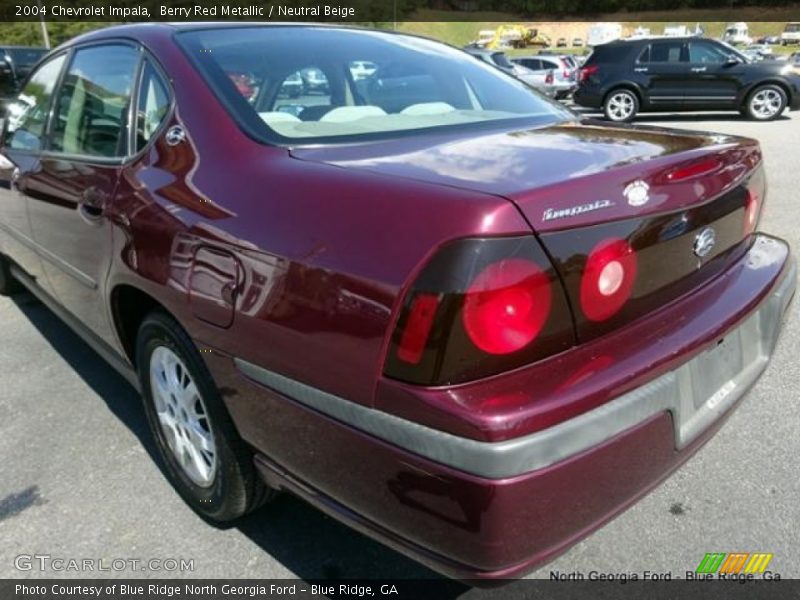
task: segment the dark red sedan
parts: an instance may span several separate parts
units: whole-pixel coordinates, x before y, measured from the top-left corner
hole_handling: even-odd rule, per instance
[[[678,467],[714,433],[767,366],[796,284],[796,267],[785,242],[756,231],[766,192],[761,150],[755,140],[642,127],[604,125],[577,116],[500,71],[448,46],[410,36],[334,27],[150,24],[107,29],[83,36],[51,52],[34,71],[4,125],[0,171],[0,291],[11,292],[20,282],[54,309],[141,391],[150,423],[175,488],[192,508],[212,521],[234,520],[282,490],[289,490],[337,518],[446,574],[464,578],[513,578],[552,558],[629,506]],[[311,69],[318,81],[313,94],[302,86]],[[248,73],[247,94],[229,74]]]

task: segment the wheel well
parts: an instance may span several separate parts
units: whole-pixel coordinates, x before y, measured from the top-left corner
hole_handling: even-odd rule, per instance
[[[157,309],[166,310],[160,303],[151,296],[137,288],[127,285],[118,285],[113,291],[111,297],[112,314],[115,328],[128,358],[135,368],[136,366],[136,338],[139,327],[147,314]]]
[[[786,84],[779,80],[768,80],[766,81],[761,81],[753,85],[744,96],[742,103],[742,108],[745,108],[749,99],[755,90],[766,85],[773,85],[781,88],[786,96],[787,104],[789,103],[791,96],[790,90]]]

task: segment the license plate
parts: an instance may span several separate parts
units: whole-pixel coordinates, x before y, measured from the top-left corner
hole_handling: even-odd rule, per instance
[[[694,399],[695,409],[698,409],[716,394],[721,388],[742,371],[743,365],[742,349],[740,342],[740,335],[739,330],[732,332],[712,348],[702,353],[692,365],[692,377],[695,394]]]

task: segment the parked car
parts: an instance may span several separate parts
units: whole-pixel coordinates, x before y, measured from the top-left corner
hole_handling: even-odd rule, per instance
[[[48,51],[44,48],[17,46],[0,46],[0,118],[1,118],[8,100],[16,96],[19,91],[19,87],[26,78],[37,61]]]
[[[549,71],[553,73],[553,84],[556,99],[562,99],[567,97],[573,92],[577,85],[577,68],[569,59],[564,56],[552,56],[539,54],[532,56],[513,57],[511,62],[535,71]]]
[[[768,36],[762,36],[754,40],[756,44],[763,44],[776,45],[780,44],[780,36],[772,36],[766,35]]]
[[[785,241],[756,232],[767,189],[761,149],[753,139],[643,127],[627,128],[583,119],[481,61],[432,40],[378,31],[292,24],[278,25],[188,23],[126,25],[87,33],[53,51],[36,69],[20,94],[34,103],[0,138],[0,291],[10,293],[21,283],[66,321],[138,390],[167,478],[190,507],[209,522],[227,522],[253,510],[282,490],[296,494],[321,510],[448,575],[467,579],[509,579],[551,559],[631,505],[694,454],[720,427],[767,366],[796,284],[796,267]],[[329,105],[304,95],[297,116],[279,110],[285,79],[309,67],[326,72],[332,92]],[[253,72],[260,93],[249,103],[225,73]],[[356,83],[347,70],[356,59],[375,63],[375,75]],[[31,400],[11,397],[22,411]]]
[[[766,44],[754,44],[745,48],[742,52],[747,58],[754,58],[758,60],[771,59],[775,59],[775,54],[772,48]]]
[[[568,43],[566,38],[562,37],[561,37],[557,39],[556,46],[557,47],[561,48],[562,47],[567,47]]]
[[[327,78],[323,71],[317,68],[309,68],[301,71],[301,75],[303,82],[303,94],[316,93],[327,94],[330,92]],[[352,65],[350,68],[352,73]]]
[[[514,74],[514,65],[509,59],[505,52],[501,51],[468,46],[464,48],[467,53],[482,61],[487,63],[509,74]]]
[[[533,70],[521,65],[515,64],[513,72],[514,76],[533,88],[552,98],[556,98],[558,89],[553,69],[543,70]]]
[[[583,47],[584,45],[584,41],[583,39],[579,37],[575,37],[572,41],[572,46],[575,47]]]
[[[787,107],[793,110],[800,108],[800,80],[796,74],[785,70],[783,64],[775,62],[749,62],[746,57],[731,47],[718,41],[692,37],[642,40],[622,40],[597,47],[579,72],[579,84],[573,96],[577,105],[604,110],[607,119],[618,121],[631,121],[640,111],[723,110],[737,110],[755,120],[770,120],[779,117]]]
[[[365,79],[373,75],[377,69],[377,66],[373,63],[369,61],[353,61],[350,66],[350,70],[352,75],[355,80]]]

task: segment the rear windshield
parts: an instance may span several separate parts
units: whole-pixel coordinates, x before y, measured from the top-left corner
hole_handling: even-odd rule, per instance
[[[517,80],[459,50],[425,39],[366,30],[295,26],[254,27],[203,29],[179,33],[176,37],[222,102],[250,135],[265,141],[317,143],[390,136],[432,128],[469,127],[509,119],[527,119],[537,126],[574,118],[571,112],[546,99]]]
[[[31,66],[37,62],[46,52],[46,49],[24,48],[9,48],[5,51],[11,58],[15,65],[20,66]]]

